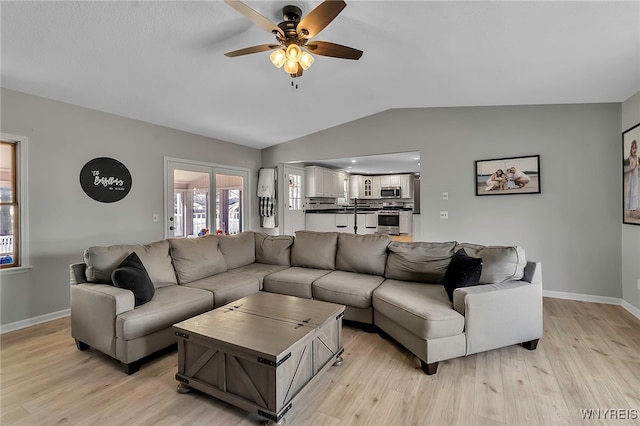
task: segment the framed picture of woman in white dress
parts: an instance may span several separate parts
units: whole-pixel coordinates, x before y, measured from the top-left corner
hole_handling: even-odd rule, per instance
[[[640,167],[638,153],[639,155],[638,145],[640,142],[640,123],[622,133],[623,179],[622,185],[623,191],[623,223],[629,224],[640,225],[640,200],[639,177]]]

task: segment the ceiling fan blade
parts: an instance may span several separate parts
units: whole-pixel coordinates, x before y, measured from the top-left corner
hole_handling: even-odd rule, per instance
[[[264,45],[259,45],[245,48],[230,52],[225,53],[225,56],[230,57],[235,57],[255,53],[262,52],[278,48],[281,45],[273,44],[262,44]]]
[[[276,24],[261,14],[245,4],[239,1],[235,0],[225,0],[225,3],[232,7],[250,20],[255,24],[269,32],[272,33],[275,31],[281,35],[284,39],[284,34],[283,30],[279,28]]]
[[[357,60],[363,55],[363,51],[349,47],[329,42],[319,41],[313,41],[304,46],[311,52],[318,55],[339,58]]]
[[[310,38],[315,36],[321,31],[346,7],[346,3],[341,0],[325,0],[298,23],[297,28],[297,33],[304,38]]]

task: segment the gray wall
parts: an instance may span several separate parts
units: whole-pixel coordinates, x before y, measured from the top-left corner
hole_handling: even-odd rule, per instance
[[[634,225],[622,224],[622,287],[623,299],[628,303],[640,310],[640,291],[638,288],[638,280],[640,280],[640,226]],[[622,132],[640,123],[640,91],[622,104]],[[619,158],[621,158],[621,142],[619,142]]]
[[[258,150],[71,105],[3,89],[1,95],[1,132],[29,137],[28,170],[30,251],[33,268],[28,273],[2,276],[0,285],[1,313],[0,321],[2,325],[63,310],[69,307],[69,279],[68,264],[82,260],[82,251],[89,246],[122,243],[146,243],[164,238],[163,222],[152,223],[153,212],[164,216],[163,199],[163,157],[167,156],[252,169],[248,188],[254,188],[262,156]],[[112,204],[99,203],[85,195],[79,184],[79,172],[87,161],[100,156],[112,157],[124,163],[132,173],[133,185],[128,197]],[[251,228],[258,229],[257,215],[252,215]]]
[[[621,298],[621,245],[620,134],[621,104],[606,104],[414,109],[391,110],[263,150],[263,166],[298,160],[314,160],[418,150],[421,154],[421,234],[418,239],[430,241],[458,240],[488,244],[518,244],[525,248],[529,259],[542,261],[545,290]],[[479,159],[541,154],[542,194],[475,197],[474,192],[474,161]],[[449,210],[449,220],[438,219],[440,210]],[[442,201],[443,191],[449,192],[449,201]]]

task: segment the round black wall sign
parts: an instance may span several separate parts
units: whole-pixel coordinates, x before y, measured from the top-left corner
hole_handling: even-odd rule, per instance
[[[106,203],[110,203],[118,201],[124,198],[130,191],[132,184],[132,179],[130,173],[124,164],[114,159],[105,157],[100,157],[89,161],[85,164],[80,173],[80,183],[84,191],[88,196],[97,201]]]

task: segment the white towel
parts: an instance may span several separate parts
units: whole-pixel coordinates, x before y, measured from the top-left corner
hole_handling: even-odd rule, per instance
[[[262,227],[265,228],[275,228],[275,216],[270,216],[268,217],[263,217],[263,222]]]
[[[257,193],[257,197],[271,197],[274,195],[275,177],[275,169],[271,168],[268,168],[259,170],[259,175]]]

